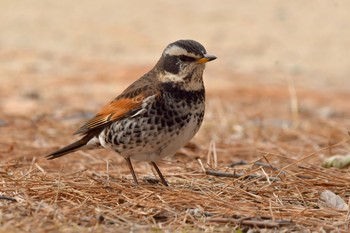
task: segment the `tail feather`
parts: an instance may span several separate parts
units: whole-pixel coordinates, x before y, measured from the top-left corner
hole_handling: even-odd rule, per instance
[[[71,144],[47,155],[46,154],[47,159],[51,160],[62,156],[73,152],[78,150],[82,148],[81,147],[85,146],[87,143],[91,138],[92,137],[83,137],[83,138]]]

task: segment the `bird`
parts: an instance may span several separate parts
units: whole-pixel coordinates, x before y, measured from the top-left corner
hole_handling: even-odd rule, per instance
[[[167,187],[168,184],[155,162],[172,155],[190,141],[198,131],[202,123],[205,110],[205,89],[203,81],[203,74],[205,67],[205,63],[217,59],[214,55],[207,54],[206,49],[198,41],[187,39],[181,39],[167,45],[157,63],[152,69],[130,85],[119,95],[100,109],[95,116],[78,129],[74,134],[79,135],[80,139],[45,156],[51,160],[79,150],[105,149],[114,151],[125,159],[135,184],[139,185],[131,160],[148,161],[157,173],[162,184]]]

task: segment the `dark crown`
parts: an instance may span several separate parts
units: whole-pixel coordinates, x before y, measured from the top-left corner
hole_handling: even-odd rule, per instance
[[[168,47],[174,46],[174,45],[182,48],[186,50],[188,53],[192,53],[200,57],[204,56],[205,53],[206,55],[206,51],[203,45],[202,45],[196,41],[192,40],[178,40],[168,45]]]

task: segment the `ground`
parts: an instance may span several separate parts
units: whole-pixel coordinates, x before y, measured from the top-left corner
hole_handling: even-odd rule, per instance
[[[221,1],[219,5],[209,1],[156,1],[152,2],[122,1],[88,1],[74,3],[66,1],[1,1],[0,16],[0,168],[0,232],[130,232],[157,231],[206,232],[257,231],[330,231],[347,232],[350,226],[349,211],[323,207],[319,202],[322,191],[330,190],[346,202],[350,199],[350,169],[323,168],[322,164],[326,158],[336,155],[348,155],[350,150],[349,140],[350,120],[349,99],[350,75],[348,51],[350,46],[348,0],[323,3],[316,1]],[[134,167],[141,181],[139,186],[134,185],[124,160],[113,152],[100,150],[79,152],[51,161],[45,159],[46,154],[77,139],[72,133],[88,119],[106,102],[116,96],[130,83],[152,68],[166,45],[180,38],[191,38],[200,41],[217,59],[207,65],[204,78],[207,92],[206,114],[203,125],[194,139],[174,156],[161,162],[159,166],[171,186],[166,188],[155,180],[151,167],[146,162],[135,162]]]

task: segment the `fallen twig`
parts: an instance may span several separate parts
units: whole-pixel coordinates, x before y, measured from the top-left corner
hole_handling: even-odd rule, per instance
[[[16,202],[18,201],[14,198],[6,196],[0,195],[0,200],[6,200],[14,202]]]
[[[286,226],[292,224],[292,221],[288,220],[262,220],[244,219],[224,218],[211,218],[206,220],[209,222],[226,223],[232,223],[242,225],[254,226],[259,227],[275,228],[280,227]]]
[[[208,176],[209,175],[220,177],[226,177],[239,178],[244,177],[244,179],[257,179],[265,181],[267,180],[267,177],[259,175],[251,174],[245,175],[247,174],[239,173],[231,173],[219,171],[210,170],[206,170],[205,172]],[[280,179],[278,178],[271,178],[270,181],[280,181]]]

